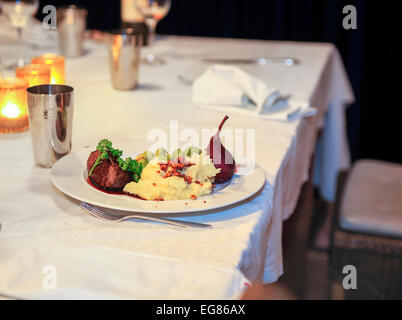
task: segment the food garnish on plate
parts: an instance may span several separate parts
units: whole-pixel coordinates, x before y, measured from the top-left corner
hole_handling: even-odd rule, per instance
[[[87,165],[88,177],[95,186],[106,191],[121,191],[128,182],[133,181],[139,181],[143,167],[142,163],[139,162],[130,158],[122,159],[121,156],[123,152],[121,150],[113,148],[112,142],[106,139],[102,139],[98,144],[97,149],[91,153],[87,161]]]
[[[174,200],[195,199],[202,196],[210,194],[213,189],[213,184],[215,176],[220,172],[220,169],[216,169],[206,152],[203,151],[199,153],[194,152],[189,155],[179,156],[166,161],[162,161],[157,157],[153,158],[147,165],[142,172],[141,179],[137,182],[130,182],[124,188],[124,192],[135,195],[147,200]]]
[[[220,138],[220,133],[223,126],[229,117],[225,116],[219,126],[216,134],[211,137],[209,144],[206,149],[207,154],[209,155],[212,160],[215,167],[222,170],[216,175],[215,180],[216,183],[223,183],[229,181],[233,177],[235,170],[236,164],[233,156],[223,145]]]
[[[113,148],[112,144],[107,138],[100,141],[96,150],[91,153],[87,162],[88,179],[96,187],[106,191],[122,192],[148,200],[154,201],[195,199],[212,193],[215,183],[227,182],[233,177],[235,169],[235,162],[230,152],[224,148],[219,137],[222,126],[229,117],[225,116],[217,132],[211,139],[207,148],[203,151],[195,147],[189,147],[183,152],[180,148],[170,154],[163,148],[156,150],[155,154],[149,151],[143,152],[134,159],[129,158],[123,159],[121,150]]]

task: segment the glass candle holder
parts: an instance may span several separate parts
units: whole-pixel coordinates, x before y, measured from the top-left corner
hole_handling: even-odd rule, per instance
[[[21,132],[27,129],[29,125],[27,110],[27,93],[28,83],[22,79],[16,78],[0,78],[0,133],[4,133]]]
[[[65,82],[65,57],[54,54],[42,54],[44,55],[32,58],[31,63],[34,64],[49,65],[51,68],[51,76],[50,83],[53,84],[64,84]]]
[[[49,65],[41,64],[32,64],[26,66],[20,67],[15,70],[16,77],[24,80],[28,82],[28,86],[31,87],[37,85],[46,84],[50,84],[51,78],[51,68]]]

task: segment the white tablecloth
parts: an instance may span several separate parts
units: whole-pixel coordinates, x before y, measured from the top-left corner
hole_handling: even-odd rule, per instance
[[[113,90],[110,83],[106,48],[103,44],[87,43],[88,52],[85,56],[66,60],[67,83],[75,88],[75,108],[73,132],[73,149],[96,145],[99,139],[106,137],[113,141],[134,141],[146,144],[147,132],[154,128],[169,129],[169,120],[179,120],[180,128],[213,128],[225,114],[198,108],[191,103],[191,88],[177,80],[178,73],[194,79],[208,66],[196,58],[203,55],[215,57],[294,56],[302,61],[301,65],[291,68],[278,64],[269,64],[265,67],[250,65],[242,68],[287,93],[291,93],[298,101],[308,101],[319,110],[318,116],[290,123],[267,121],[232,114],[227,127],[256,130],[256,160],[266,173],[267,183],[259,195],[236,206],[206,214],[179,218],[212,224],[214,228],[206,230],[185,229],[150,223],[126,223],[111,225],[98,221],[84,212],[75,201],[58,192],[49,182],[49,170],[33,166],[30,134],[0,135],[0,220],[2,227],[0,234],[0,294],[29,298],[204,298],[237,298],[248,281],[262,280],[267,283],[276,281],[283,272],[282,257],[282,223],[294,210],[302,184],[306,180],[311,156],[315,146],[317,129],[325,124],[318,158],[319,180],[324,194],[332,196],[334,188],[334,179],[337,169],[349,166],[349,155],[345,136],[344,103],[352,100],[353,96],[336,48],[328,44],[166,37],[159,41],[153,50],[167,58],[167,64],[160,66],[141,66],[139,87],[136,91],[123,92]],[[46,264],[57,268],[57,289],[48,291],[41,288],[45,275],[41,272]]]

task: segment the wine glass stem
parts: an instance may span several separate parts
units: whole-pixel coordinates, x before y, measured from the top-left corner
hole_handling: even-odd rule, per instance
[[[18,56],[17,65],[20,67],[24,65],[24,61],[22,57],[23,48],[22,41],[22,33],[23,29],[20,27],[16,27],[17,32],[18,44],[18,48],[19,48],[18,52]]]
[[[149,46],[153,45],[154,42],[156,29],[157,21],[151,18],[149,18],[145,20],[148,30],[147,46]]]

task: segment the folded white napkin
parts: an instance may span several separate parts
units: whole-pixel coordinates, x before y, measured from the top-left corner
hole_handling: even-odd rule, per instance
[[[280,91],[273,87],[270,87],[265,83],[259,79],[234,66],[224,65],[214,65],[207,69],[199,78],[194,81],[192,89],[192,98],[194,103],[201,107],[224,110],[227,112],[234,112],[256,116],[266,119],[284,121],[291,121],[304,116],[314,115],[317,111],[313,108],[310,108],[308,104],[295,101],[288,96],[287,98],[281,96]]]

